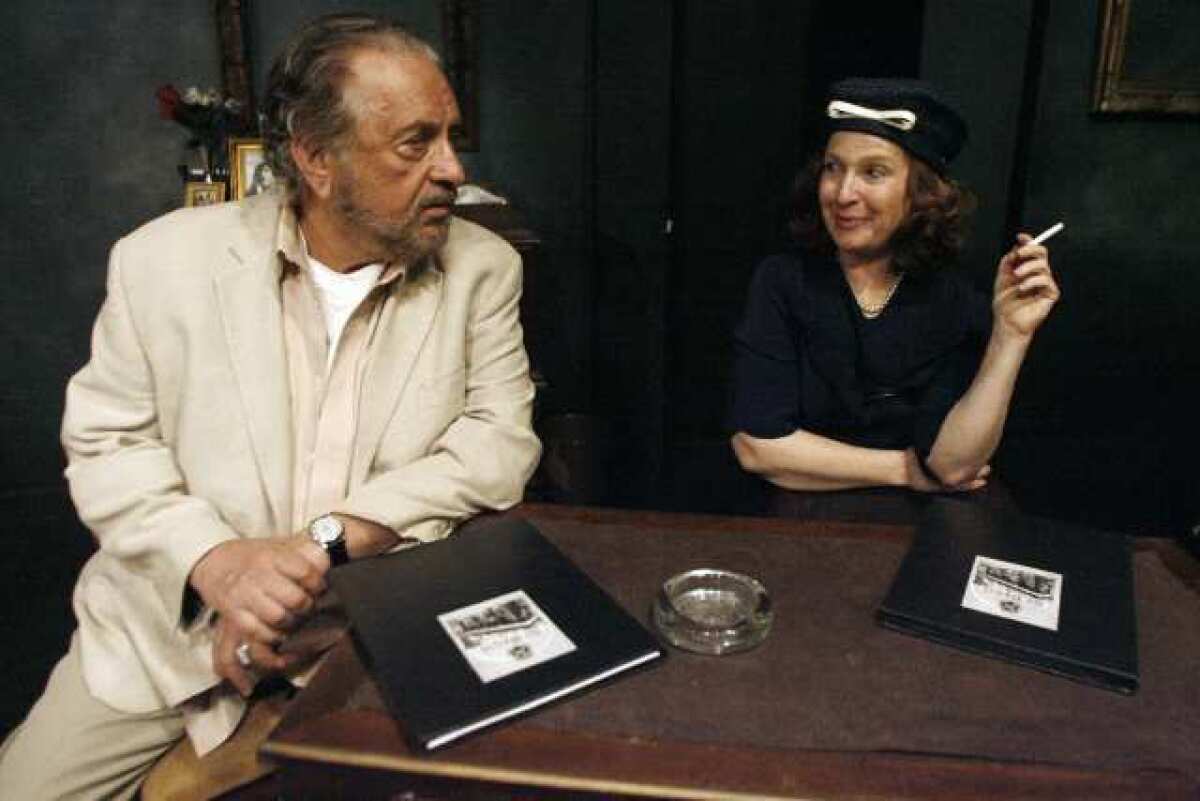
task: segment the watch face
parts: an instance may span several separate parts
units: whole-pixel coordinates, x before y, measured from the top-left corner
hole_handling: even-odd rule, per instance
[[[339,541],[343,534],[343,526],[337,519],[330,516],[323,516],[313,521],[310,527],[310,531],[314,540],[323,545],[328,545]]]

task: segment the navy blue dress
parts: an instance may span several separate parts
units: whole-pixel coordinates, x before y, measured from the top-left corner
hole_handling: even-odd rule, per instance
[[[939,270],[923,277],[907,275],[880,316],[868,320],[860,312],[839,265],[833,259],[816,259],[786,252],[766,259],[757,267],[748,294],[745,315],[735,334],[734,394],[728,427],[761,438],[779,438],[800,429],[855,445],[897,449],[913,447],[924,462],[949,411],[968,387],[979,365],[991,326],[990,300],[956,269]]]

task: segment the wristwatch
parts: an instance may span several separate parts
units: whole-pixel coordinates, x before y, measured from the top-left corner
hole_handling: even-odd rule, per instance
[[[332,567],[346,564],[349,560],[346,544],[344,527],[340,520],[332,515],[327,514],[319,517],[312,521],[308,527],[309,537],[328,554]]]

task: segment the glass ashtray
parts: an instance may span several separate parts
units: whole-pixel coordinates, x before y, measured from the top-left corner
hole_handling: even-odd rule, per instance
[[[663,583],[656,598],[653,613],[654,623],[659,632],[675,647],[698,653],[717,655],[747,650],[761,643],[768,634],[772,620],[771,599],[763,585],[751,577],[725,570],[704,568],[691,570],[674,576]]]

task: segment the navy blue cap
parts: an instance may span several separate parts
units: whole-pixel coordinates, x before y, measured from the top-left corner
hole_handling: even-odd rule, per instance
[[[967,138],[967,126],[961,116],[943,100],[930,84],[919,80],[887,78],[847,78],[834,83],[830,88],[826,114],[830,133],[841,130],[862,132],[878,136],[894,142],[941,173],[945,173],[949,165],[961,150]]]

